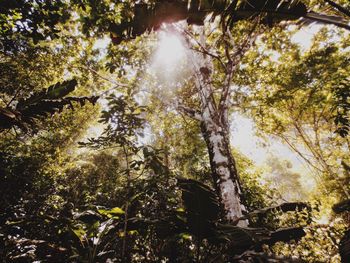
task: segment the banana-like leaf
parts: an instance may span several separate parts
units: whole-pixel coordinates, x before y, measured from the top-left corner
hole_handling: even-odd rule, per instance
[[[75,220],[79,220],[85,223],[90,223],[90,224],[99,220],[102,218],[100,214],[94,211],[90,210],[87,210],[80,213],[76,213],[74,214],[74,218]]]
[[[212,236],[209,240],[215,243],[215,239],[218,237],[220,238],[225,237],[225,240],[230,243],[231,247],[235,250],[234,254],[241,253],[246,250],[254,246],[264,239],[265,236],[269,237],[269,232],[264,229],[260,229],[246,228],[235,226],[228,224],[218,224],[216,228],[217,234],[216,236]]]
[[[350,211],[350,199],[349,199],[342,201],[338,203],[334,204],[332,208],[334,212],[338,214],[339,213],[345,212],[346,211]]]
[[[35,126],[36,121],[61,111],[66,107],[73,109],[73,103],[78,103],[82,106],[88,102],[94,105],[98,99],[98,96],[84,97],[64,97],[74,90],[77,83],[77,80],[70,80],[50,86],[48,89],[35,93],[27,99],[22,99],[18,101],[16,108],[6,107],[8,108],[0,108],[0,130],[9,129],[16,126],[25,131]]]
[[[195,220],[196,217],[200,217],[201,220],[209,221],[213,221],[218,219],[220,211],[220,204],[217,197],[216,193],[211,189],[207,186],[197,181],[189,179],[182,179],[178,178],[178,185],[182,191],[182,197],[186,210],[191,217]]]
[[[214,245],[225,244],[229,252],[232,256],[239,255],[248,251],[252,251],[259,250],[263,244],[267,244],[271,245],[279,241],[286,242],[293,240],[299,240],[306,235],[302,227],[283,228],[273,231],[263,228],[238,227],[232,224],[224,224],[219,221],[220,208],[220,204],[214,191],[204,184],[194,180],[188,179],[178,178],[178,185],[182,192],[183,203],[185,208],[170,212],[168,216],[147,223],[143,222],[136,224],[130,224],[137,229],[143,230],[146,225],[153,225],[159,237],[164,238],[170,238],[176,236],[192,235],[199,239],[206,239],[209,243]],[[266,213],[275,209],[278,209],[284,212],[306,207],[305,203],[286,203],[278,206],[270,207],[256,211],[255,214]]]
[[[314,13],[316,12],[308,12],[304,17],[303,21],[314,23],[312,22],[326,24],[331,24],[344,29],[350,30],[350,28],[349,21],[348,21],[342,17],[338,16],[329,15]]]
[[[113,43],[120,44],[122,40],[127,39],[134,38],[146,32],[159,29],[162,23],[172,23],[187,19],[188,24],[203,25],[205,18],[211,13],[213,18],[220,15],[226,26],[232,27],[237,21],[244,20],[248,20],[260,16],[262,23],[271,26],[281,21],[290,20],[294,20],[302,18],[306,21],[337,25],[336,26],[350,30],[349,21],[342,16],[335,16],[323,14],[319,14],[308,10],[307,6],[302,1],[296,0],[244,0],[240,1],[208,0],[200,1],[194,0],[172,1],[165,0],[163,1],[158,1],[154,4],[135,4],[133,17],[127,19],[119,24],[111,24],[109,30]]]
[[[66,105],[72,109],[73,109],[73,102],[76,102],[83,106],[88,102],[95,104],[98,98],[99,97],[93,96],[91,97],[69,97],[61,99],[57,99],[49,100],[45,99],[40,101],[35,104],[29,105],[21,112],[23,122],[24,121],[29,121],[34,118],[45,117],[49,115],[52,115],[57,112],[61,112]]]
[[[306,5],[299,1],[270,0],[245,0],[238,6],[234,12],[229,15],[231,16],[230,20],[234,22],[241,20],[254,18],[258,15],[265,14],[266,18],[265,21],[268,23],[278,22],[284,20],[292,20],[297,19],[307,14],[307,10]]]
[[[298,241],[307,234],[305,232],[303,229],[303,227],[291,227],[289,228],[282,228],[277,230],[270,233],[270,237],[268,240],[264,241],[264,243],[271,244],[273,244],[277,242],[288,242],[292,240],[294,240]]]
[[[229,240],[233,246],[237,249],[237,254],[254,245],[263,244],[273,244],[279,241],[287,242],[293,239],[298,240],[306,234],[302,227],[289,228],[279,229],[272,232],[263,228],[244,228],[228,224],[222,224],[218,222],[220,211],[220,204],[214,191],[204,184],[194,180],[178,178],[178,184],[182,191],[183,202],[185,207],[184,220],[181,227],[176,228],[179,229],[184,229],[183,223],[184,221],[188,232],[200,238],[206,238],[214,243],[224,242]],[[254,211],[248,216],[259,215],[264,215],[269,212],[276,210],[284,212],[300,209],[309,208],[307,204],[299,202],[291,202]],[[172,225],[178,225],[173,220]],[[175,226],[171,228],[176,230]]]
[[[255,245],[264,244],[273,244],[280,241],[284,242],[288,242],[292,240],[300,240],[306,234],[302,227],[298,227],[282,228],[272,231],[262,228],[256,228],[242,227],[234,226],[226,224],[218,224],[216,230],[225,234],[235,247],[241,247],[247,249],[251,246]]]
[[[326,0],[324,1],[328,3],[328,4],[334,8],[339,12],[345,16],[349,18],[350,18],[350,10],[345,8],[342,6],[338,4],[331,0]]]
[[[65,81],[61,83],[59,82],[55,84],[50,86],[50,87],[39,92],[37,92],[32,95],[28,98],[19,100],[19,101],[16,107],[19,111],[23,109],[27,106],[32,105],[40,101],[45,100],[50,100],[62,98],[72,92],[75,88],[78,82],[74,79],[71,80]]]
[[[278,211],[285,212],[298,210],[307,209],[311,209],[309,205],[307,203],[301,202],[286,202],[279,205],[272,206],[263,208],[261,209],[255,210],[249,213],[239,220],[246,219],[256,216],[266,216],[266,214],[267,214],[274,211]]]
[[[207,186],[200,182],[194,180],[188,179],[178,178],[178,185],[182,191],[182,198],[185,209],[185,212],[181,215],[185,222],[187,227],[187,232],[201,238],[205,238],[214,235],[215,229],[214,223],[218,220],[220,213],[220,204],[217,197],[216,193],[211,189]]]
[[[187,233],[191,232],[188,227],[186,223],[185,218],[180,217],[176,214],[170,214],[170,215],[164,218],[156,220],[157,221],[153,222],[154,225],[157,233],[160,238],[166,238],[181,234],[182,233]]]
[[[0,130],[3,129],[9,129],[13,127],[14,125],[18,124],[20,119],[21,113],[12,109],[8,108],[1,108],[0,106]]]

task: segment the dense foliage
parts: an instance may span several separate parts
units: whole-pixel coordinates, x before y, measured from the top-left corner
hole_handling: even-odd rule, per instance
[[[349,4],[345,1],[142,1],[85,0],[44,1],[5,0],[0,2],[0,197],[0,262],[346,262],[349,258],[349,228],[350,172],[349,145],[350,117]],[[304,166],[303,171],[295,171],[286,157],[273,154],[263,167],[232,147],[227,137],[220,162],[232,154],[234,172],[238,175],[240,206],[245,207],[243,216],[233,222],[228,219],[219,178],[214,176],[215,152],[203,130],[203,108],[210,101],[217,106],[216,113],[238,114],[254,120],[258,137],[269,143],[282,143],[298,155]],[[317,29],[306,48],[292,40],[296,34],[315,21],[326,25],[310,26]],[[209,79],[211,89],[205,102],[198,87]],[[226,120],[220,121],[222,131],[230,128]],[[309,190],[305,179],[315,182]],[[174,42],[179,41],[180,48],[175,50]],[[201,66],[203,56],[207,64]],[[170,36],[172,41],[162,41]]]

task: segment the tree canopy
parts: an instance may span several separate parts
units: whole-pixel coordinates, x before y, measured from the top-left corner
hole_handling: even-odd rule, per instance
[[[32,1],[16,0],[2,0],[0,5],[0,199],[0,258],[5,262],[348,262],[350,255],[349,239],[350,161],[349,157],[350,69],[350,4],[344,0],[266,0],[262,1],[196,0],[147,0],[143,1],[93,0]],[[245,149],[238,149],[234,130],[244,133]],[[239,122],[245,118],[253,124],[254,133]],[[249,153],[258,148],[264,157]],[[261,145],[250,146],[257,139]]]

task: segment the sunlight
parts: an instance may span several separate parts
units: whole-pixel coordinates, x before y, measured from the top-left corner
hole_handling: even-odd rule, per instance
[[[153,76],[151,82],[157,82],[158,96],[163,98],[163,100],[172,100],[174,91],[181,87],[181,83],[187,78],[191,71],[187,62],[186,47],[183,40],[180,35],[173,31],[163,30],[158,33],[157,36],[158,40],[156,44],[156,47],[150,61],[148,69],[149,76]]]
[[[185,53],[185,49],[180,39],[176,34],[172,34],[168,32],[161,32],[159,38],[158,46],[155,54],[155,58],[154,62],[159,65],[165,67],[167,69],[171,68],[176,67],[179,63],[184,57]]]

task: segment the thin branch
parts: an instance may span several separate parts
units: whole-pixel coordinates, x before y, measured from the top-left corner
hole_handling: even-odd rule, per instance
[[[13,97],[11,99],[6,105],[6,107],[9,107],[11,103],[15,100],[18,95],[20,91],[20,89],[18,88],[15,93]]]
[[[183,105],[179,105],[178,104],[177,109],[182,112],[186,115],[190,117],[199,121],[202,121],[203,119],[200,113],[200,112],[197,111],[191,108],[187,107]]]
[[[294,151],[305,161],[306,161],[307,164],[312,167],[316,170],[320,172],[323,172],[323,170],[322,170],[313,164],[312,163],[311,161],[304,156],[304,154],[303,154],[290,142],[289,141],[286,137],[281,135],[276,135],[279,136],[281,139],[282,137],[282,140],[286,142],[289,147]]]
[[[225,112],[225,107],[229,106],[228,105],[228,101],[230,94],[230,85],[233,73],[235,69],[246,53],[251,47],[255,41],[258,35],[258,32],[254,33],[258,25],[258,22],[256,22],[251,29],[243,43],[236,51],[232,56],[232,57],[229,56],[229,52],[226,47],[225,49],[229,60],[228,64],[230,64],[226,67],[227,71],[227,75],[225,81],[224,89],[219,103],[219,109],[221,112]],[[232,34],[231,36],[229,32],[228,34],[231,40],[232,38],[233,40]]]
[[[350,19],[350,11],[336,3],[330,0],[323,0],[327,3],[336,9],[343,14],[349,17]]]
[[[117,86],[124,87],[129,87],[129,85],[117,82],[113,80],[108,79],[107,77],[103,76],[98,72],[95,70],[91,68],[86,66],[81,66],[84,68],[88,70],[100,78],[113,84]]]
[[[202,51],[199,50],[191,47],[189,48],[195,51],[200,52],[204,54],[208,55],[216,59],[217,59],[224,69],[226,72],[226,67],[224,63],[223,63],[221,59],[218,55],[210,53],[195,37],[195,36],[186,30],[183,30],[183,32],[187,35],[193,40],[195,41],[198,46],[199,46]]]
[[[225,64],[224,64],[219,56],[211,53],[205,49],[201,47],[202,50],[197,49],[192,47],[190,47],[191,50],[213,57],[213,58],[218,60],[220,64],[224,69],[226,72],[226,68]]]
[[[111,91],[115,89],[119,88],[119,86],[113,86],[113,87],[106,90],[102,92],[97,95],[98,97],[102,97],[106,95]]]

